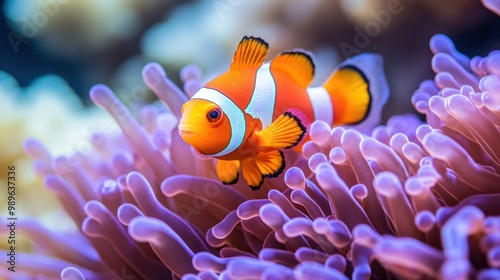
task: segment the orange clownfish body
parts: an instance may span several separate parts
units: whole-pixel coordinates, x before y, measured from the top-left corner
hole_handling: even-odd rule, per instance
[[[269,62],[265,63],[268,46],[262,39],[245,36],[239,44],[229,70],[206,84],[182,108],[182,118],[179,125],[179,132],[182,138],[201,153],[217,158],[217,173],[220,180],[226,184],[236,183],[239,177],[240,169],[247,184],[254,190],[259,189],[265,177],[276,177],[285,169],[285,163],[282,150],[296,147],[305,137],[310,121],[321,120],[333,125],[366,123],[375,124],[379,121],[381,108],[388,98],[388,89],[383,70],[381,57],[373,54],[363,54],[343,62],[324,84],[318,87],[309,87],[314,75],[314,66],[311,56],[303,50],[295,50],[282,53]]]

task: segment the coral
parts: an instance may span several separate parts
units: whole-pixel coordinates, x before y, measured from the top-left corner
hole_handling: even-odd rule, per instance
[[[162,1],[150,0],[138,2],[126,0],[122,1],[110,1],[106,2],[98,1],[64,0],[48,0],[37,2],[30,2],[23,5],[17,1],[9,1],[5,2],[4,12],[14,31],[26,38],[39,38],[42,46],[54,53],[62,52],[69,56],[84,53],[97,53],[111,46],[140,34],[141,29],[148,25],[147,17],[154,16],[158,10],[163,10],[171,5],[161,5]],[[59,47],[64,43],[65,48]]]
[[[388,11],[392,9],[397,10],[402,9],[407,3],[405,2],[412,2],[412,13],[418,14],[419,13],[430,11],[432,16],[440,23],[457,23],[461,15],[475,3],[465,0],[456,1],[448,0],[437,3],[439,2],[424,1],[420,2],[414,1],[375,0],[369,1],[365,0],[353,1],[343,0],[339,2],[341,10],[351,19],[359,24],[364,24],[374,19],[379,20],[384,11]],[[443,7],[447,7],[446,11],[443,11]]]
[[[500,52],[495,51],[484,57],[468,58],[457,51],[449,38],[438,34],[429,43],[434,54],[432,66],[436,74],[435,81],[424,81],[411,100],[418,111],[426,115],[427,122],[423,123],[414,115],[394,116],[386,125],[375,128],[369,136],[351,128],[330,126],[322,122],[314,122],[310,130],[311,141],[304,145],[302,156],[292,153],[287,154],[289,168],[284,175],[266,183],[260,191],[254,193],[240,181],[236,186],[225,186],[215,180],[214,161],[197,153],[180,139],[175,127],[180,115],[180,107],[202,84],[198,68],[189,65],[181,74],[187,96],[169,80],[158,64],[148,64],[143,71],[144,81],[170,109],[154,104],[141,109],[140,124],[106,86],[98,85],[91,89],[91,100],[111,114],[121,128],[121,132],[93,137],[94,150],[85,156],[53,157],[38,140],[29,139],[24,148],[36,161],[37,172],[44,175],[46,184],[60,199],[69,215],[81,229],[73,235],[58,235],[33,222],[22,225],[21,231],[37,241],[37,250],[22,255],[27,260],[21,273],[66,279],[107,279],[112,276],[123,279],[218,279],[368,279],[373,276],[379,279],[397,278],[410,279],[432,278],[466,279],[472,276],[482,279],[499,278],[499,253],[500,211],[498,207],[500,174],[500,151],[495,144],[500,134]]]
[[[67,223],[68,217],[61,212],[60,205],[55,197],[43,186],[43,182],[33,171],[31,167],[32,163],[23,151],[22,143],[28,137],[35,137],[46,143],[49,149],[58,154],[71,154],[77,151],[84,151],[90,144],[86,138],[89,131],[93,131],[103,122],[108,120],[110,130],[114,125],[107,116],[95,109],[84,108],[74,92],[61,77],[53,75],[42,76],[33,81],[28,87],[21,88],[13,77],[4,72],[0,71],[0,131],[0,166],[7,171],[7,166],[14,165],[17,169],[17,192],[16,197],[22,205],[16,212],[19,216],[34,216],[47,225],[52,225],[62,221],[61,230],[67,230],[75,228]],[[7,200],[6,195],[0,195],[0,209],[7,209]],[[7,186],[7,172],[0,172],[0,184]]]

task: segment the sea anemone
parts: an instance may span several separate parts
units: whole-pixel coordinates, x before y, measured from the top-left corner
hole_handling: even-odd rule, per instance
[[[38,277],[69,279],[211,279],[344,279],[395,278],[414,279],[427,278],[466,279],[471,276],[486,279],[500,278],[500,211],[496,204],[500,196],[500,151],[495,144],[500,135],[500,51],[471,59],[457,52],[449,38],[437,34],[430,43],[434,56],[432,66],[436,73],[435,81],[424,81],[411,99],[415,107],[428,120],[424,124],[414,115],[395,116],[367,136],[350,127],[331,127],[322,121],[313,123],[310,130],[311,141],[304,145],[302,155],[287,153],[287,172],[283,175],[266,183],[260,191],[251,191],[241,180],[236,186],[224,186],[215,177],[214,160],[199,154],[182,141],[176,130],[181,105],[202,85],[199,68],[188,66],[181,73],[185,94],[172,83],[158,64],[148,64],[142,73],[145,82],[169,108],[158,104],[148,105],[141,110],[139,123],[106,86],[98,85],[91,89],[91,100],[110,114],[121,128],[121,132],[95,134],[92,138],[93,150],[85,155],[77,154],[65,157],[53,157],[40,141],[31,138],[25,142],[25,150],[35,161],[37,174],[43,174],[46,186],[58,196],[69,215],[80,228],[75,234],[60,234],[29,219],[19,223],[19,231],[33,241],[34,247],[30,253],[18,253],[21,263],[15,279]],[[2,269],[2,276],[13,277],[6,269]]]
[[[482,0],[483,5],[487,8],[499,15],[500,15],[500,3],[498,1],[492,0]]]

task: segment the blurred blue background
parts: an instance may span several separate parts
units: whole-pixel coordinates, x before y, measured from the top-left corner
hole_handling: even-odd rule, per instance
[[[0,21],[0,70],[10,73],[22,87],[28,86],[35,78],[45,74],[55,74],[61,76],[88,106],[88,88],[97,83],[107,83],[121,95],[126,95],[132,87],[141,83],[140,70],[148,61],[158,61],[166,68],[171,78],[178,83],[178,72],[183,65],[189,63],[199,64],[209,77],[226,68],[236,45],[243,35],[263,36],[271,44],[271,55],[296,47],[307,48],[315,54],[320,76],[325,77],[345,56],[340,47],[343,42],[363,52],[377,52],[385,56],[386,70],[392,93],[391,100],[384,114],[385,121],[390,115],[412,111],[409,97],[421,81],[432,76],[428,43],[431,36],[443,32],[455,41],[459,50],[470,56],[483,55],[500,46],[500,21],[497,16],[483,7],[478,0],[401,1],[395,0],[315,1],[282,0],[278,1],[212,0],[199,1],[155,0],[140,1],[118,0],[107,1],[61,0],[20,1],[1,0]],[[368,44],[359,49],[354,42],[359,30],[363,30],[393,5],[397,5],[400,12],[391,16],[385,26],[380,25],[376,35],[368,38]]]

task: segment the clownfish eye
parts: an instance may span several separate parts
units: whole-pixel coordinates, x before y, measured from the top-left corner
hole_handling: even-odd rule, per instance
[[[219,108],[215,108],[215,109],[210,110],[207,115],[207,117],[208,121],[214,123],[220,120],[220,119],[222,115],[221,110]]]

